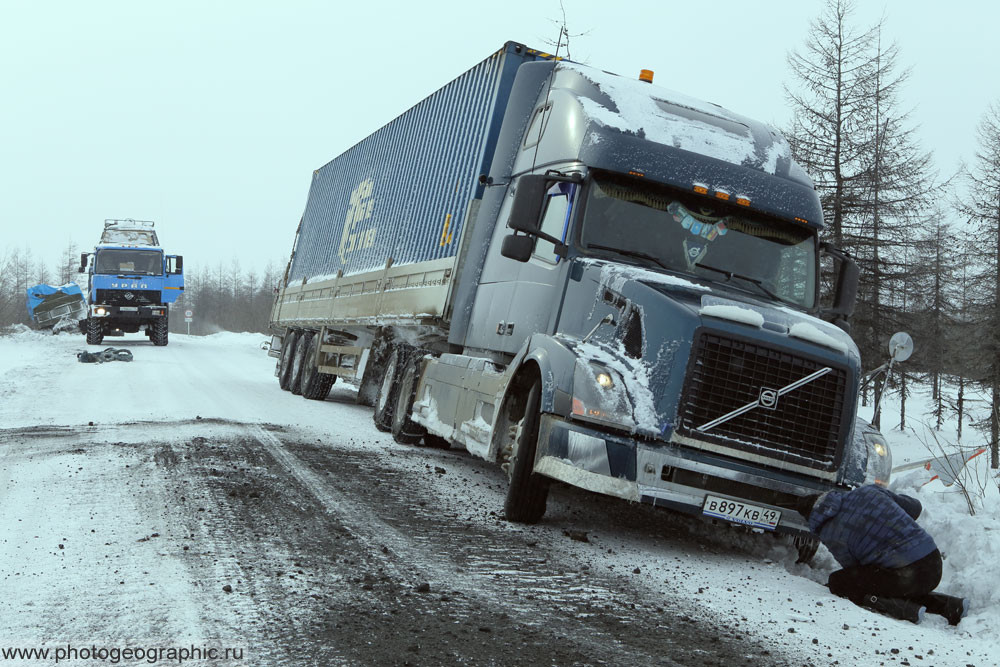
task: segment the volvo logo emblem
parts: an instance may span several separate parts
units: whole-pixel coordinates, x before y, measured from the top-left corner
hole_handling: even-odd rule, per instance
[[[772,410],[776,409],[779,395],[778,390],[765,387],[762,387],[759,394],[759,403],[761,407]]]

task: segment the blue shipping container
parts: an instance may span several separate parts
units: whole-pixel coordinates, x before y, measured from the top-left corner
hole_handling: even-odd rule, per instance
[[[479,175],[488,173],[511,87],[518,67],[524,62],[552,57],[510,41],[501,49],[316,171],[297,237],[287,284],[338,274],[350,275],[384,268],[389,257],[395,266],[456,256],[471,201],[482,197],[483,186],[478,183]]]

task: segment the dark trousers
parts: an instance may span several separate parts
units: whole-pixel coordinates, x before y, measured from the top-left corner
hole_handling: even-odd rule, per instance
[[[933,591],[940,582],[942,574],[942,560],[939,550],[935,551],[909,565],[899,568],[884,568],[876,566],[857,566],[841,569],[830,574],[828,586],[833,594],[856,601],[871,595],[882,597],[908,599],[917,601]]]

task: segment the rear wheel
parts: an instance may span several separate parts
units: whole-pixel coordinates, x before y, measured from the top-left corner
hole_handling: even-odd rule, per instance
[[[382,379],[375,402],[373,420],[376,427],[379,431],[387,432],[391,430],[393,416],[395,409],[398,386],[398,375],[405,361],[405,357],[401,346],[396,346],[389,355]]]
[[[284,336],[279,365],[279,372],[278,376],[280,389],[288,390],[290,385],[292,361],[295,353],[295,349],[298,336],[298,332],[293,330],[289,332]]]
[[[104,336],[102,322],[95,318],[88,318],[86,321],[86,340],[87,344],[98,345],[102,343]]]
[[[168,319],[165,317],[154,320],[151,326],[151,330],[150,339],[155,346],[166,346],[168,343]]]
[[[507,397],[500,415],[498,436],[504,439],[501,445],[501,461],[508,475],[509,483],[505,504],[506,520],[523,523],[537,523],[545,513],[550,480],[533,472],[537,443],[541,401],[541,383],[536,377],[527,389]]]
[[[311,400],[325,400],[336,379],[335,375],[320,372],[316,360],[319,347],[322,341],[320,335],[314,335],[311,339],[306,355],[301,380],[302,396]]]
[[[356,398],[356,403],[361,405],[376,406],[380,384],[384,378],[385,365],[393,349],[389,336],[380,333],[374,340],[370,348]]]
[[[411,416],[417,385],[419,362],[418,355],[412,354],[405,364],[398,383],[396,401],[391,424],[391,430],[394,440],[401,444],[416,444],[426,435],[426,428],[412,420]]]
[[[304,367],[306,363],[306,356],[310,348],[310,344],[314,334],[311,332],[302,332],[296,345],[295,353],[292,360],[289,383],[289,391],[295,395],[302,395],[302,380]]]

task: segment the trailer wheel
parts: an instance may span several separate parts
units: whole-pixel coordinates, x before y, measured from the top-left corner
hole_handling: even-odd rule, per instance
[[[398,377],[405,361],[405,357],[402,345],[393,349],[388,358],[375,402],[373,420],[377,429],[384,432],[389,432],[391,428],[398,390]]]
[[[306,355],[301,378],[302,396],[311,400],[324,401],[336,379],[335,375],[320,372],[316,362],[317,349],[321,343],[320,335],[313,335],[311,339]]]
[[[306,356],[312,339],[314,335],[313,332],[306,331],[301,333],[298,339],[295,352],[291,364],[289,383],[289,391],[294,395],[302,395],[302,379]]]
[[[168,343],[168,320],[165,316],[152,321],[151,332],[150,338],[154,346],[166,346]]]
[[[86,321],[86,340],[87,344],[95,345],[99,345],[102,343],[104,335],[101,321],[95,318],[88,318]]]
[[[298,337],[298,332],[293,330],[287,333],[284,338],[279,363],[279,385],[281,389],[288,390],[290,384],[292,360],[294,356],[296,344]]]
[[[394,348],[391,335],[382,329],[374,339],[369,349],[369,353],[365,368],[361,378],[355,402],[360,405],[375,406],[379,388],[389,356]]]
[[[401,444],[414,444],[419,443],[426,433],[426,428],[412,420],[411,414],[415,398],[420,354],[411,354],[405,363],[398,383],[396,401],[392,417],[391,430],[394,440]]]
[[[545,513],[550,480],[533,472],[537,444],[541,398],[541,381],[535,378],[527,391],[515,392],[506,399],[497,424],[499,437],[503,438],[500,451],[501,463],[506,470],[509,482],[505,503],[505,515],[508,521],[523,523],[537,523]]]

